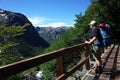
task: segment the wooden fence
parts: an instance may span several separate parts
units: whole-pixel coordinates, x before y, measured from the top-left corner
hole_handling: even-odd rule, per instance
[[[84,64],[86,65],[86,69],[89,70],[90,68],[89,57],[90,49],[88,45],[84,43],[80,44],[77,45],[73,46],[72,46],[65,48],[60,49],[52,52],[41,55],[27,59],[23,60],[10,64],[3,66],[0,67],[0,80],[6,80],[7,78],[20,72],[22,72],[26,70],[39,65],[46,62],[51,60],[53,59],[57,59],[57,66],[56,64],[57,70],[56,68],[57,72],[56,70],[57,77],[56,80],[64,80],[72,74],[78,69],[84,65]],[[65,72],[64,69],[64,62],[63,55],[66,54],[70,54],[70,52],[75,52],[81,50],[79,49],[84,49],[85,51],[86,58],[82,60],[72,67],[72,68]]]

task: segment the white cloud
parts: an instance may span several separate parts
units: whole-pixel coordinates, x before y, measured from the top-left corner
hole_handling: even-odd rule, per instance
[[[45,22],[46,21],[52,20],[50,18],[38,17],[32,17],[27,19],[31,20],[30,21],[34,26],[38,26]]]
[[[33,25],[37,25],[41,22],[40,18],[36,17],[32,18],[29,18],[30,22],[32,22]]]
[[[62,22],[56,22],[48,24],[48,26],[56,27],[67,26],[68,26],[66,23]]]
[[[30,21],[34,26],[47,27],[51,26],[51,27],[72,26],[72,25],[68,25],[65,23],[64,22],[51,22],[51,21],[53,21],[53,19],[50,19],[50,18],[44,18],[44,17],[32,17],[32,18],[28,18]],[[50,22],[49,22],[50,21]]]
[[[67,25],[63,22],[57,22],[49,24],[49,26],[58,27]]]
[[[62,22],[52,22],[54,23],[50,23],[45,25],[40,25],[40,27],[51,27],[49,26],[54,27],[58,27],[65,26],[72,27],[74,25],[67,25],[66,23]]]

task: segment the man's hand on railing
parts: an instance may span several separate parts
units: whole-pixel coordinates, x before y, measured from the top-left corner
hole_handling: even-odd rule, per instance
[[[95,37],[94,37],[88,41],[86,41],[84,42],[90,45],[91,44],[96,40],[98,39]]]
[[[91,43],[88,41],[83,42],[89,44]]]

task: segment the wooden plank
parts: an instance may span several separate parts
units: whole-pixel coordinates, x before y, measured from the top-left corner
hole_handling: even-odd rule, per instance
[[[64,72],[64,60],[63,56],[59,56],[57,59],[57,77],[63,74]]]
[[[105,66],[105,68],[109,69],[113,69],[112,68],[115,64],[115,60],[117,57],[117,55],[118,45],[116,45],[113,50],[112,50],[110,55],[107,60],[107,62]]]
[[[90,54],[90,46],[86,46],[85,54],[87,58]],[[86,63],[85,63],[87,71],[88,70],[90,70],[90,60],[88,59]]]
[[[103,78],[102,80],[119,80],[120,78],[119,73],[120,75],[120,49],[119,45],[114,45],[116,46],[112,46],[111,48],[106,50],[106,51],[102,57],[103,65],[104,70],[103,70],[102,74],[96,75],[95,70],[96,69],[92,69],[89,71],[90,72],[86,74],[88,75],[84,76],[83,80],[97,80]],[[108,71],[109,72],[104,72],[104,71]],[[90,77],[91,76],[93,77]]]

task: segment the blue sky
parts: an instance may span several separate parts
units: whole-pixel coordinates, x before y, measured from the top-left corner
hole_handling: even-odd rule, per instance
[[[0,0],[0,8],[6,10],[7,10],[15,12],[22,13],[31,21],[34,26],[42,26],[40,27],[47,26],[54,26],[52,27],[61,26],[73,26],[74,22],[75,18],[76,20],[75,14],[79,14],[81,11],[83,15],[84,13],[87,9],[90,4],[90,0]]]

